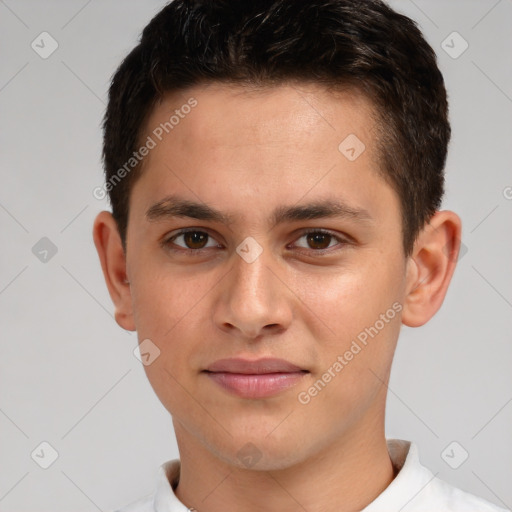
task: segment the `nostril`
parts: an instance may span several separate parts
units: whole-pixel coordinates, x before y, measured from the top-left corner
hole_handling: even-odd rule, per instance
[[[281,324],[273,323],[275,324],[269,324],[264,327],[265,330],[275,331],[279,331],[283,330],[283,327],[279,325]]]

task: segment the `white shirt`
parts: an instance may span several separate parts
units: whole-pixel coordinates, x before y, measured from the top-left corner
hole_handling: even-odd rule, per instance
[[[486,500],[459,489],[438,478],[429,470],[420,463],[416,444],[409,441],[394,439],[387,439],[387,445],[392,463],[398,474],[386,489],[373,501],[360,512],[512,512],[495,505]],[[153,493],[115,512],[186,512],[190,510],[173,494],[180,475],[180,459],[175,459],[166,462],[160,466],[156,489]]]

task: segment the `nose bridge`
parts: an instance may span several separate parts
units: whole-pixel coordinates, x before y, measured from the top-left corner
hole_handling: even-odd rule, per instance
[[[247,239],[238,246],[234,259],[232,270],[229,274],[228,283],[224,295],[225,307],[221,308],[215,321],[225,327],[230,325],[231,329],[236,328],[248,337],[257,337],[265,327],[284,328],[288,326],[291,319],[291,313],[283,285],[276,277],[271,269],[274,265],[272,254],[253,239]]]
[[[264,251],[260,245],[257,247],[248,242],[246,246],[241,243],[237,250],[237,257],[235,257],[232,290],[232,298],[237,304],[242,305],[247,304],[254,314],[271,306],[273,291],[273,285],[270,278],[273,275],[268,267],[270,263],[268,251]]]

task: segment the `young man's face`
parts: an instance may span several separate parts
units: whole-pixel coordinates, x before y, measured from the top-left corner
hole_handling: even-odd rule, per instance
[[[372,106],[357,94],[334,95],[317,86],[284,86],[249,92],[243,88],[218,84],[171,95],[154,109],[147,123],[147,134],[157,143],[145,160],[143,173],[132,189],[127,236],[126,277],[129,284],[119,285],[116,319],[126,329],[137,329],[139,341],[149,339],[161,352],[145,369],[156,394],[173,417],[178,442],[215,455],[229,463],[243,466],[242,455],[253,454],[259,469],[276,469],[304,461],[335,444],[372,437],[370,432],[383,429],[386,384],[401,324],[402,307],[418,276],[417,264],[403,255],[399,197],[379,176]],[[205,372],[214,362],[231,357],[244,359],[283,358],[303,371],[270,377]],[[274,215],[295,209],[330,201],[342,204],[354,213],[306,218]],[[229,223],[214,219],[171,216],[173,200],[193,202],[230,217]],[[154,130],[177,114],[169,133]],[[191,108],[182,108],[192,97],[198,102]],[[196,233],[179,236],[178,231],[185,228]]]

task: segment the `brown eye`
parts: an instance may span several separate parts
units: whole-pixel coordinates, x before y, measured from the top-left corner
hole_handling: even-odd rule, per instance
[[[330,244],[332,237],[331,235],[319,232],[314,232],[306,235],[309,246],[314,249],[323,249],[327,248]]]
[[[193,231],[183,233],[183,237],[186,247],[192,249],[200,249],[205,246],[208,239],[208,234],[203,232]]]
[[[333,234],[323,230],[315,229],[317,230],[311,230],[303,233],[295,243],[296,246],[303,249],[308,249],[321,254],[322,251],[339,246],[340,249],[348,243],[346,240]],[[299,243],[303,238],[306,242]]]
[[[206,248],[216,247],[218,245],[212,237],[206,232],[198,230],[189,230],[187,231],[182,231],[167,239],[165,245],[169,248],[176,251],[199,251]]]

